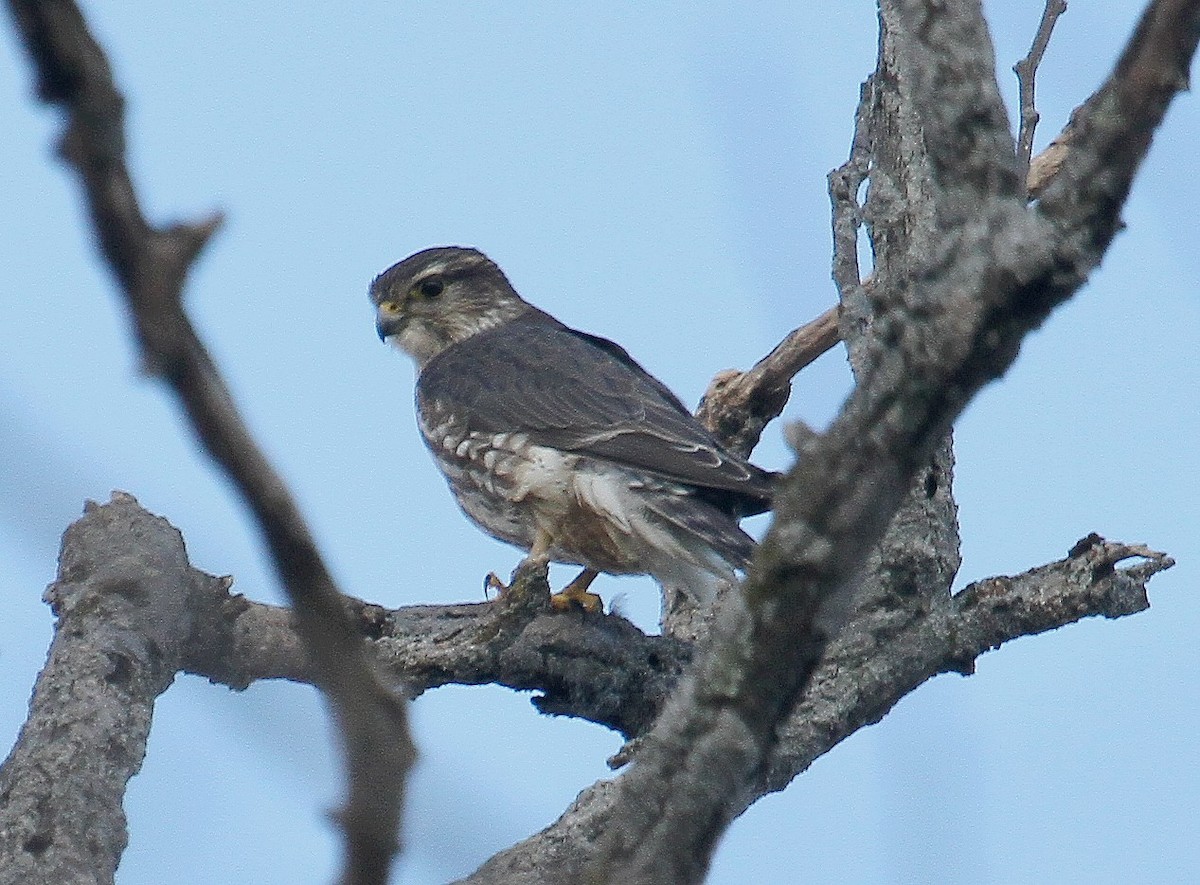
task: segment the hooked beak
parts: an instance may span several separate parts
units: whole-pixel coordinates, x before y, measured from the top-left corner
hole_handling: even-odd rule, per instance
[[[376,320],[376,327],[377,333],[381,341],[386,343],[388,338],[402,331],[404,324],[404,319],[401,317],[391,317],[379,315]]]

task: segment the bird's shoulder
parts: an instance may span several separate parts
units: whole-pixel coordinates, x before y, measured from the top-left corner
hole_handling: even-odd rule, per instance
[[[691,417],[683,405],[668,388],[648,373],[620,345],[603,338],[569,328],[545,312],[532,307],[521,316],[448,347],[425,365],[418,378],[418,400],[424,404],[440,399],[478,407],[478,420],[501,422],[491,429],[506,430],[513,420],[550,422],[550,426],[575,426],[615,420],[636,420],[641,417],[648,399]]]

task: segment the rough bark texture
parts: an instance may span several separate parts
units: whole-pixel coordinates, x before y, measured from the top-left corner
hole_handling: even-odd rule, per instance
[[[309,679],[302,644],[286,609],[249,602],[229,592],[229,581],[192,568],[178,531],[119,492],[110,504],[94,506],[64,536],[59,579],[46,594],[60,618],[50,656],[35,689],[30,718],[0,775],[0,881],[110,882],[126,838],[120,802],[125,783],[140,767],[154,699],[181,669],[239,688],[259,678]],[[855,616],[829,648],[804,699],[782,727],[780,742],[753,788],[753,795],[781,789],[814,760],[856,729],[879,720],[905,693],[940,672],[970,672],[974,658],[1012,638],[1050,630],[1089,615],[1116,617],[1145,609],[1145,582],[1172,562],[1161,553],[1088,536],[1063,560],[1012,578],[987,578],[953,597],[941,596],[922,617],[907,617],[889,596],[902,591],[867,585]],[[644,732],[680,677],[690,649],[667,638],[645,636],[619,617],[546,612],[536,604],[418,607],[391,610],[354,603],[350,607],[380,664],[399,682],[417,691],[440,684],[490,682],[546,692],[539,706],[619,727],[629,736]],[[588,847],[609,824],[615,790],[607,782],[585,792],[552,833],[539,838],[536,856],[518,846],[485,866],[478,881],[579,881]],[[1115,566],[1132,556],[1143,560],[1127,570]],[[517,576],[522,582],[544,580],[534,573]],[[543,591],[516,596],[540,601]]]
[[[127,841],[122,801],[127,781],[141,768],[156,697],[171,685],[197,623],[197,597],[224,591],[223,581],[190,568],[180,533],[162,519],[144,512],[131,497],[118,495],[106,506],[93,505],[64,535],[57,579],[45,593],[59,620],[45,667],[36,683],[29,716],[13,750],[0,771],[0,882],[110,883]]]
[[[876,723],[905,695],[938,673],[972,673],[975,658],[1013,638],[1048,631],[1088,616],[1120,617],[1146,609],[1145,583],[1154,574],[1174,564],[1170,558],[1142,547],[1106,542],[1091,535],[1073,547],[1067,558],[1013,577],[990,578],[970,585],[957,595],[944,598],[923,617],[909,618],[886,605],[863,605],[827,650],[802,700],[781,727],[779,741],[741,803],[785,787],[812,762],[860,728]],[[585,881],[595,853],[613,823],[619,794],[617,781],[604,781],[586,789],[555,823],[521,843],[494,856],[464,882],[482,885],[513,883],[572,883]],[[1116,569],[1116,564],[1131,557],[1141,560],[1128,569]],[[879,598],[868,588],[865,597]]]
[[[1153,4],[1109,81],[1075,117],[1078,134],[1038,205],[1027,210],[1023,183],[996,82],[990,44],[978,4],[881,3],[881,51],[871,111],[872,204],[866,208],[878,262],[896,258],[881,278],[863,286],[847,272],[849,258],[840,256],[844,338],[862,337],[854,361],[860,386],[828,433],[807,439],[777,501],[776,520],[750,573],[744,608],[732,599],[718,618],[715,636],[634,756],[637,765],[619,781],[589,789],[555,825],[483,866],[474,881],[569,881],[581,875],[600,881],[696,881],[704,875],[713,845],[731,819],[756,796],[777,749],[775,729],[813,673],[829,636],[840,626],[866,555],[924,469],[927,488],[936,489],[949,467],[944,442],[951,422],[978,388],[1003,372],[1015,357],[1021,338],[1082,284],[1117,230],[1120,204],[1170,96],[1181,86],[1197,40],[1197,4]],[[878,607],[879,614],[899,636],[918,630],[947,599],[942,575],[908,605]],[[956,554],[935,547],[913,574],[952,568]],[[891,706],[880,697],[864,722]],[[951,655],[939,667],[955,669]]]
[[[1080,287],[1118,229],[1120,205],[1168,102],[1182,86],[1200,31],[1200,1],[1152,2],[1109,81],[1077,111],[1048,161],[1033,160],[1026,180],[996,87],[994,63],[979,4],[883,0],[879,65],[863,90],[850,162],[829,177],[834,211],[834,271],[842,306],[794,333],[752,370],[715,378],[700,414],[732,447],[748,452],[782,407],[794,372],[841,337],[848,345],[858,387],[827,433],[791,432],[799,461],[780,486],[773,523],[741,592],[723,597],[701,642],[645,635],[617,616],[550,612],[544,571],[523,567],[502,599],[488,604],[387,609],[338,596],[290,496],[250,439],[179,300],[184,276],[217,222],[157,230],[144,221],[124,163],[121,103],[106,62],[71,2],[9,2],[39,73],[41,94],[69,110],[63,154],[79,172],[104,253],[124,288],[147,363],[175,388],[204,444],[241,484],[294,598],[294,613],[229,594],[229,582],[192,569],[178,533],[125,496],[89,511],[64,537],[60,576],[47,595],[60,618],[50,656],[36,687],[29,720],[0,774],[0,881],[110,882],[125,841],[120,796],[142,757],[154,699],[181,669],[238,688],[265,677],[314,682],[329,692],[352,760],[346,881],[378,881],[387,870],[410,749],[386,742],[401,732],[399,710],[375,678],[380,671],[411,695],[446,683],[492,683],[539,691],[539,710],[601,722],[631,739],[618,760],[636,763],[615,780],[591,786],[546,830],[490,859],[468,882],[692,882],[703,878],[715,843],[733,818],[764,793],[779,789],[850,733],[881,718],[903,695],[939,672],[971,672],[976,656],[1007,641],[1095,615],[1118,617],[1146,608],[1145,582],[1173,562],[1161,552],[1087,536],[1062,560],[1013,577],[990,578],[949,594],[959,557],[949,427],[973,394],[1010,365],[1024,335]],[[854,246],[865,222],[875,251],[873,274],[864,280]],[[867,206],[855,199],[863,180],[871,182]]]

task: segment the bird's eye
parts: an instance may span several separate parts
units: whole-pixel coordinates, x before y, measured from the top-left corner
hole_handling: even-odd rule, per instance
[[[435,277],[424,281],[419,284],[418,289],[422,296],[428,298],[432,298],[436,297],[442,293],[444,289],[444,284],[441,279]]]

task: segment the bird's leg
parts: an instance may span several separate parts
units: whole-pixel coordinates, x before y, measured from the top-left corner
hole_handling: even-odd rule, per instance
[[[551,607],[558,611],[568,611],[575,605],[587,612],[596,613],[602,612],[603,608],[602,600],[599,595],[589,592],[588,589],[599,573],[591,568],[584,568],[562,591],[551,595],[550,599]]]
[[[553,542],[549,533],[539,528],[536,532],[534,542],[530,549],[527,559],[535,562],[539,564],[546,564],[549,560],[549,551]]]
[[[589,592],[588,589],[599,573],[591,568],[584,568],[563,590],[550,596],[551,607],[557,611],[568,611],[575,607],[590,613],[599,613],[603,611],[603,602],[599,595]],[[527,564],[543,567],[547,565],[549,560],[549,552],[553,544],[552,536],[539,529],[527,557],[518,567],[518,571]],[[511,590],[514,585],[507,585],[493,572],[487,575],[484,582],[485,597],[489,590],[495,590],[499,595],[503,595]]]

